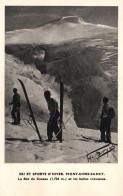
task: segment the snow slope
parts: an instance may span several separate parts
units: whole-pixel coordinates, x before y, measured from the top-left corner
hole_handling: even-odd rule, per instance
[[[88,158],[87,160],[86,154],[90,152],[107,144],[103,143],[98,143],[99,136],[100,134],[98,130],[84,129],[80,129],[75,126],[74,121],[72,124],[72,119],[66,126],[66,130],[63,130],[63,141],[62,143],[56,142],[49,143],[47,142],[41,143],[38,138],[35,132],[29,125],[25,125],[25,124],[22,120],[22,124],[19,126],[14,126],[10,124],[11,120],[10,118],[6,118],[6,133],[5,137],[6,137],[5,143],[6,145],[5,162],[10,163],[88,163]],[[99,159],[92,159],[90,163],[96,162],[101,163],[99,162],[112,163],[117,163],[118,159],[117,154],[117,146],[115,146],[115,149],[107,155],[107,154],[103,156]],[[45,140],[46,138],[46,123],[42,123],[38,122],[38,126],[40,131],[41,137],[42,135]],[[117,141],[117,135],[116,133],[112,133],[112,141],[116,143]],[[87,139],[86,141],[83,137],[84,136],[88,138],[91,138],[91,140]]]
[[[48,112],[46,102],[43,96],[43,92],[47,89],[50,90],[54,98],[59,102],[59,87],[52,76],[44,75],[42,77],[38,70],[35,69],[35,67],[29,65],[25,67],[23,63],[19,61],[14,57],[10,55],[6,55],[6,107],[5,130],[5,162],[10,163],[74,163],[88,163],[87,154],[92,151],[107,144],[104,143],[98,143],[100,136],[99,130],[88,129],[82,128],[78,128],[75,123],[72,113],[72,106],[71,101],[65,91],[64,104],[64,124],[70,117],[70,119],[65,126],[65,129],[63,129],[63,143],[56,142],[50,143],[45,142],[41,143],[32,127],[26,122],[29,118],[29,113],[24,95],[20,84],[17,79],[20,78],[24,82],[32,107],[38,125],[39,131],[41,136],[45,139],[47,138],[46,129],[47,128]],[[8,106],[8,102],[12,99],[12,91],[13,87],[17,87],[19,92],[21,96],[21,101],[22,105],[21,110],[21,125],[17,126],[13,126],[11,123],[12,121],[10,111]],[[114,150],[103,156],[98,159],[96,158],[91,158],[90,163],[97,162],[113,163],[117,163],[118,159],[117,154],[117,146],[116,144]],[[117,133],[112,133],[112,142],[117,144],[117,139]],[[105,147],[105,152],[107,149]],[[102,153],[102,151],[99,152]]]

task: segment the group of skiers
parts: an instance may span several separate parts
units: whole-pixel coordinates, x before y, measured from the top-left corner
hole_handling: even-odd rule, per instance
[[[53,131],[55,134],[57,139],[61,142],[62,140],[61,132],[59,130],[58,121],[60,114],[59,115],[58,105],[57,101],[55,99],[51,98],[51,94],[50,91],[45,91],[44,94],[48,107],[49,112],[49,120],[47,124],[47,134],[48,140],[46,141],[52,141],[53,135]],[[114,109],[108,105],[108,101],[109,101],[107,97],[104,97],[103,100],[103,106],[101,116],[100,115],[101,120],[100,127],[101,137],[100,142],[106,142],[111,143],[111,134],[110,129],[112,117],[113,119],[115,115]],[[12,117],[14,121],[13,124],[16,125],[20,124],[20,108],[21,104],[20,103],[20,96],[18,93],[16,88],[13,89],[14,96],[13,94],[13,99],[11,103],[8,104],[13,106],[11,113]]]

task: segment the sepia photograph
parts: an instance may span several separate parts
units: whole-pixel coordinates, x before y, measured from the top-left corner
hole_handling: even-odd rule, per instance
[[[118,6],[7,6],[5,8],[5,104],[5,163],[105,163],[118,163]]]

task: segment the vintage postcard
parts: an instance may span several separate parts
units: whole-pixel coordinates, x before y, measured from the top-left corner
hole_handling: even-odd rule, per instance
[[[0,7],[1,23],[1,65],[0,70],[1,82],[0,87],[1,91],[0,118],[0,124],[1,128],[0,139],[1,158],[0,163],[1,178],[0,183],[0,195],[5,196],[12,196],[42,195],[81,195],[85,196],[90,195],[123,196],[122,183],[122,171],[123,167],[122,150],[123,146],[122,141],[123,137],[122,128],[122,80],[123,76],[122,59],[122,33],[123,3],[117,0],[99,1],[68,1],[64,2],[60,1],[2,1]]]

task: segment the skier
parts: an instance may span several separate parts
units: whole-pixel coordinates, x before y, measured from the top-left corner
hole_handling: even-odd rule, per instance
[[[112,117],[113,119],[115,115],[114,109],[112,108],[108,105],[108,101],[109,101],[107,97],[104,97],[103,100],[103,105],[104,103],[102,110],[101,117],[100,115],[101,121],[100,127],[101,135],[101,140],[99,141],[104,142],[112,143],[111,142],[111,138],[110,129]],[[106,140],[105,137],[105,132],[106,134]]]
[[[14,120],[13,124],[16,125],[20,124],[20,96],[17,92],[17,90],[15,87],[13,90],[14,96],[13,94],[13,99],[11,103],[9,103],[9,105],[13,105],[13,108],[11,113],[12,117]]]
[[[48,105],[48,110],[50,111],[49,115],[50,113],[50,117],[47,125],[47,132],[48,140],[46,141],[52,141],[53,133],[54,132],[58,140],[61,141],[60,134],[58,134],[59,130],[58,125],[58,120],[60,115],[58,109],[58,104],[56,100],[52,98],[51,99],[51,95],[50,91],[45,91],[44,94],[44,96],[46,100]]]

